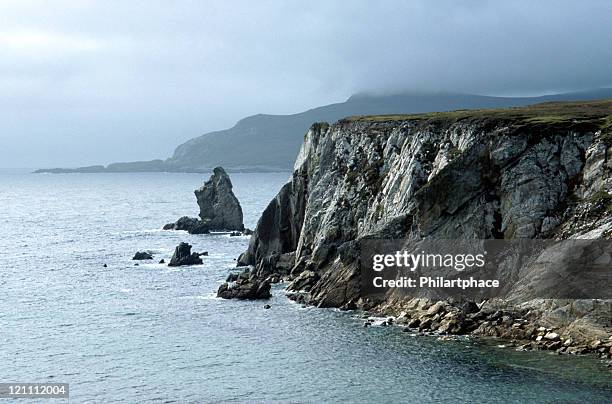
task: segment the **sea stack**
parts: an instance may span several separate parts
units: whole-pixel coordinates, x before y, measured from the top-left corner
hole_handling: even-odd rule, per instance
[[[192,234],[204,234],[213,231],[238,231],[242,232],[244,229],[242,209],[238,200],[232,190],[233,186],[228,175],[222,167],[217,167],[213,170],[213,174],[207,182],[201,187],[194,191],[200,211],[200,218],[182,217],[173,223],[166,224],[163,228],[165,230],[185,230]]]
[[[200,209],[200,219],[211,230],[217,230],[240,231],[244,230],[243,215],[241,207],[238,200],[232,190],[233,186],[228,175],[222,167],[215,167],[211,178],[200,188],[194,192]]]

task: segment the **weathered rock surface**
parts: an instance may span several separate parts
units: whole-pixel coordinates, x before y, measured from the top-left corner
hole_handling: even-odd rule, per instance
[[[151,253],[146,251],[138,251],[140,252],[136,252],[132,259],[133,260],[149,260],[153,259],[153,257]]]
[[[202,254],[191,252],[192,247],[189,243],[182,242],[176,247],[168,266],[181,266],[196,265],[204,263],[200,257]]]
[[[163,226],[163,230],[183,230],[187,231],[191,234],[206,234],[212,231],[235,231],[242,232],[244,229],[242,209],[232,190],[232,184],[228,175],[222,167],[216,167],[210,179],[200,188],[194,191],[200,211],[199,215],[199,219],[186,216],[179,218],[176,222],[167,224]],[[236,233],[233,235],[241,235],[241,233]]]
[[[302,272],[287,286],[287,290],[297,292],[305,291],[309,291],[319,279],[319,275],[313,271],[307,270]]]
[[[274,274],[295,278],[293,289],[300,289],[299,300],[323,307],[364,308],[384,307],[388,310],[403,306],[402,298],[391,293],[381,301],[371,301],[362,297],[359,281],[359,240],[366,238],[463,238],[474,239],[507,238],[612,238],[612,126],[612,101],[570,104],[548,104],[502,111],[463,111],[411,117],[367,117],[313,125],[305,137],[292,177],[265,209],[251,239],[248,250],[239,257],[238,264],[254,266],[253,276],[263,281]],[[537,286],[538,277],[527,277],[503,297],[532,312],[563,338],[565,331],[582,340],[598,333],[610,335],[610,302],[583,308],[556,300],[541,301],[529,294],[532,286]],[[469,331],[462,318],[446,319],[434,318],[438,314],[414,321],[425,329],[443,326],[444,332]],[[478,318],[474,322],[482,334],[496,326]],[[286,253],[293,257],[291,269],[276,265]],[[479,313],[475,304],[468,304],[463,317]]]
[[[480,309],[474,302],[454,303],[443,301],[434,302],[427,299],[414,298],[409,300],[388,302],[376,307],[371,314],[379,316],[396,315],[393,322],[409,331],[429,335],[446,335],[469,334],[481,336],[491,336],[505,339],[509,341],[506,345],[521,350],[550,350],[562,354],[580,354],[593,353],[606,360],[612,358],[612,337],[597,327],[575,339],[573,330],[559,323],[553,325],[542,314],[550,311],[547,306],[531,302],[527,305],[517,307],[499,300],[486,301]],[[569,301],[565,303],[591,306],[601,306],[597,311],[601,313],[612,310],[611,302],[597,301]],[[370,319],[367,326],[376,324]]]
[[[200,219],[212,230],[226,230],[230,231],[234,230],[241,231],[244,229],[242,209],[232,190],[232,184],[228,175],[222,167],[216,167],[213,171],[213,175],[202,187],[195,191],[197,202],[200,208]]]
[[[259,280],[248,271],[250,270],[246,270],[239,274],[230,274],[226,282],[221,285],[218,290],[217,296],[226,299],[240,299],[244,300],[267,299],[271,297],[270,288],[271,290],[271,283],[267,280]]]

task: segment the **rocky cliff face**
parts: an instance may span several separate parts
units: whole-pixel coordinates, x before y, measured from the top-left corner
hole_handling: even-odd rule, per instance
[[[612,101],[580,103],[548,103],[531,107],[503,110],[462,111],[427,115],[362,117],[342,120],[332,125],[315,123],[308,132],[295,165],[293,176],[263,213],[248,249],[239,259],[239,264],[255,266],[256,273],[263,278],[276,274],[300,279],[300,289],[307,290],[307,301],[325,307],[363,307],[369,304],[362,299],[359,286],[358,241],[364,237],[403,238],[612,238]],[[386,302],[398,302],[391,294]]]

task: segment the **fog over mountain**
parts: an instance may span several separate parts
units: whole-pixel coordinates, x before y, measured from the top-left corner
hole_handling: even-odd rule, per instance
[[[527,1],[504,2],[494,1],[440,2],[416,1],[354,2],[332,1],[234,1],[228,2],[94,1],[60,0],[54,2],[11,0],[0,3],[0,149],[5,167],[79,166],[120,161],[146,160],[171,156],[175,146],[207,132],[230,128],[240,119],[254,114],[291,114],[345,100],[355,93],[463,93],[514,96],[538,95],[612,86],[612,49],[611,2]]]

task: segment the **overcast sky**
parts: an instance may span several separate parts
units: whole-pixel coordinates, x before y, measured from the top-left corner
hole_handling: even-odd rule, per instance
[[[356,92],[455,91],[502,95],[526,95],[612,86],[612,1],[382,1],[247,1],[1,0],[0,11],[0,167],[72,166],[168,157],[179,143],[203,133],[232,126],[238,119],[256,113],[287,114],[342,100]]]

